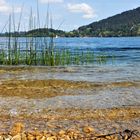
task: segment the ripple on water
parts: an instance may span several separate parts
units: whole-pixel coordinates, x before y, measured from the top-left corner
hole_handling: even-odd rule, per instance
[[[2,70],[2,72],[0,72],[0,80],[18,79],[19,80],[39,80],[54,79],[58,79],[76,81],[80,81],[99,82],[127,81],[136,81],[140,79],[140,73],[139,69],[140,65],[139,63],[133,63],[135,64],[113,65],[105,65],[85,66],[81,66],[61,67],[18,67],[14,68],[6,67],[1,68]]]

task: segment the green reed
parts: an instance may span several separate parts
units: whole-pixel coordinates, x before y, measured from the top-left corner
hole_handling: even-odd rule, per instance
[[[51,35],[49,37],[45,37],[39,38],[36,36],[35,38],[33,32],[28,36],[26,34],[25,41],[24,43],[20,42],[20,38],[19,38],[18,34],[20,30],[21,23],[23,11],[23,6],[19,17],[18,26],[16,30],[15,17],[14,10],[13,8],[13,13],[9,15],[8,40],[7,45],[7,50],[1,49],[0,52],[0,65],[36,65],[49,66],[80,65],[85,65],[97,63],[98,64],[104,64],[108,62],[109,61],[109,57],[105,54],[95,54],[95,52],[87,49],[88,50],[79,50],[75,48],[75,50],[65,49],[61,49],[57,48],[57,45],[55,45],[54,40],[54,36],[57,36],[52,32],[54,31],[49,30],[49,23],[51,24],[50,27],[52,30],[53,28],[52,16],[49,15],[48,9],[47,8],[47,13],[46,20],[44,26],[47,30],[47,34]],[[29,21],[29,25],[28,30],[32,30],[36,28],[37,27],[39,33],[40,25],[40,16],[39,9],[38,0],[37,1],[37,23],[35,17],[33,17],[32,7],[30,11]],[[24,45],[25,49],[23,51],[22,49],[22,45]],[[115,57],[111,57],[113,62]],[[12,26],[13,28],[13,32],[15,33],[12,33]]]
[[[18,65],[16,64],[23,65],[35,65],[52,66],[77,65],[82,65],[95,64],[93,63],[100,64],[105,64],[109,61],[113,59],[112,58],[108,58],[108,56],[104,54],[96,54],[95,56],[93,52],[88,52],[80,51],[76,52],[76,49],[74,53],[70,50],[64,49],[63,50],[57,49],[51,49],[50,51],[50,46],[46,49],[39,51],[38,51],[35,46],[33,49],[34,44],[28,44],[29,47],[24,53],[20,48],[18,43],[17,59],[15,56],[15,52],[13,50],[9,50],[10,52],[10,62],[9,59],[9,52],[7,58],[7,53],[5,50],[1,50],[0,55],[0,64],[3,65]],[[114,60],[114,57],[113,58]]]

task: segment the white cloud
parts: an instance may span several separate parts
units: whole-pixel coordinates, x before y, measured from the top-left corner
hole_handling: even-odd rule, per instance
[[[5,12],[9,11],[9,7],[5,0],[0,0],[0,12]]]
[[[12,8],[13,9],[6,1],[7,0],[0,0],[0,13],[8,13],[12,12]],[[15,13],[19,13],[21,11],[21,7],[14,7],[14,11]]]
[[[93,9],[92,8],[92,7],[85,3],[75,4],[70,4],[70,2],[67,6],[69,11],[75,13],[83,13],[83,18],[90,19],[94,17],[96,17],[96,15]]]
[[[41,3],[62,3],[64,1],[62,0],[40,0]]]

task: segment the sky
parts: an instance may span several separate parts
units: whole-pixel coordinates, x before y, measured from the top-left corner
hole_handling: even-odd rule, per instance
[[[86,25],[99,20],[109,17],[127,10],[130,10],[135,8],[140,7],[140,0],[0,0],[0,32],[5,32],[8,30],[9,26],[9,18],[11,14],[11,17],[12,29],[18,30],[18,27],[20,31],[21,31],[30,29],[34,27],[46,27],[46,24],[49,24],[49,27],[51,27],[51,22],[54,29],[58,29],[66,31],[70,31],[76,29],[81,26]],[[48,14],[47,10],[48,12],[49,10],[49,17],[51,18],[46,18]],[[37,13],[37,8],[39,12],[39,14],[37,14]],[[38,4],[38,9],[37,7]],[[21,21],[20,19],[21,16]]]

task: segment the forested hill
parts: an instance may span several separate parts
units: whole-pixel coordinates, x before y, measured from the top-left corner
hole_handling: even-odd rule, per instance
[[[139,36],[140,34],[140,7],[139,7],[136,9],[127,11],[108,18],[97,22],[92,23],[86,26],[81,26],[83,27],[78,28],[78,30],[73,31],[73,34],[77,34],[77,31],[80,36]]]
[[[10,33],[13,36],[40,36],[38,37],[45,36],[51,36],[70,37],[107,37],[132,36],[140,36],[140,7],[139,7],[136,9],[127,11],[108,18],[106,19],[101,20],[97,22],[94,22],[88,25],[80,27],[76,30],[70,31],[71,32],[67,32],[60,30],[48,29],[44,28],[36,29],[30,31],[24,32],[18,32]],[[4,33],[0,33],[0,36],[9,36],[9,33]]]

